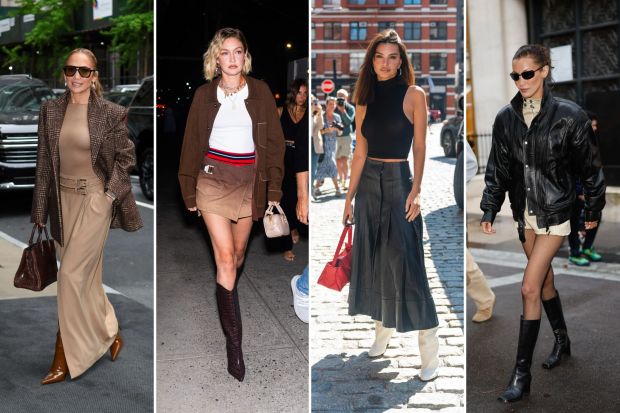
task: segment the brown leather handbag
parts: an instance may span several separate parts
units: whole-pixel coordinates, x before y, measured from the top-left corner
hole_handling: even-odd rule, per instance
[[[57,281],[57,265],[54,241],[50,240],[46,227],[39,228],[35,223],[27,247],[23,250],[22,258],[14,279],[14,286],[18,288],[23,288],[35,291],[41,291],[49,285]],[[38,227],[38,237],[35,243],[33,243],[34,234]],[[41,239],[44,231],[46,239]]]
[[[341,291],[350,280],[352,253],[352,225],[346,225],[343,230],[332,261],[328,262],[325,266],[318,280],[318,284],[337,291]],[[342,248],[344,241],[346,235],[347,241],[344,246],[344,251]]]

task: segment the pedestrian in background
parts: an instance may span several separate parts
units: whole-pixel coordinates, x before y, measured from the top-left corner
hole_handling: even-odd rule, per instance
[[[282,183],[282,206],[289,224],[290,234],[276,239],[285,260],[294,261],[293,245],[299,243],[300,237],[299,229],[302,224],[297,218],[296,209],[298,198],[297,174],[308,171],[307,135],[308,127],[307,101],[308,97],[308,86],[305,79],[298,78],[293,81],[288,90],[285,107],[279,107],[280,121],[285,141],[286,148],[284,160],[284,175]]]
[[[555,337],[553,350],[542,366],[548,369],[558,366],[563,355],[571,355],[570,342],[558,291],[555,287],[551,262],[570,230],[570,217],[575,198],[574,181],[578,177],[582,180],[585,196],[586,230],[596,227],[605,203],[605,183],[590,121],[582,110],[573,102],[553,97],[547,83],[550,78],[551,59],[548,48],[538,45],[524,45],[517,50],[512,61],[513,72],[509,74],[519,91],[508,105],[497,114],[493,128],[492,145],[485,176],[485,186],[480,206],[484,213],[480,223],[485,234],[494,234],[493,223],[496,215],[500,210],[508,191],[520,241],[528,260],[521,287],[523,307],[520,323],[516,362],[507,389],[498,399],[503,402],[515,402],[530,392],[531,376],[530,368],[541,322],[541,300]]]
[[[113,362],[124,346],[115,312],[104,291],[102,279],[103,252],[110,227],[133,231],[143,227],[133,194],[129,173],[135,166],[135,151],[127,130],[127,109],[103,99],[95,55],[89,49],[79,48],[69,52],[63,71],[67,90],[58,100],[43,102],[39,115],[36,181],[33,196],[31,221],[43,228],[49,214],[52,237],[57,241],[60,261],[57,290],[58,312],[58,329],[53,364],[41,384],[48,384],[64,381],[68,374],[74,379],[81,375],[109,350]]]
[[[323,110],[317,99],[314,95],[311,95],[312,126],[312,141],[311,164],[311,181],[315,180],[316,169],[319,161],[320,156],[324,154],[323,144],[323,140],[320,132],[323,128],[324,123],[323,120]]]
[[[395,30],[389,29],[378,34],[368,46],[355,88],[356,146],[352,163],[350,183],[343,214],[344,225],[355,223],[349,296],[349,315],[364,314],[375,320],[375,340],[368,352],[368,357],[378,357],[384,354],[394,331],[405,332],[418,330],[421,361],[420,380],[432,380],[437,376],[439,343],[437,338],[438,318],[426,274],[422,235],[423,231],[420,195],[426,151],[426,96],[422,88],[415,86],[414,74],[405,46]],[[413,177],[406,158],[412,149],[414,158],[414,172]],[[352,204],[355,196],[355,210]]]
[[[323,185],[325,178],[331,178],[335,188],[337,197],[342,194],[338,182],[338,172],[335,159],[336,147],[336,137],[342,134],[343,126],[340,116],[335,112],[336,102],[336,98],[329,96],[326,100],[326,111],[323,117],[323,127],[320,131],[323,139],[323,148],[324,152],[322,157],[320,157],[316,173],[316,178],[314,186],[314,196],[317,197],[321,195],[320,187]]]
[[[262,217],[267,203],[280,203],[283,174],[284,139],[273,96],[267,84],[248,75],[251,69],[251,59],[245,37],[239,29],[224,28],[217,31],[203,57],[204,75],[208,83],[197,89],[189,113],[183,143],[178,176],[185,205],[189,211],[199,211],[208,230],[217,266],[216,283],[216,297],[221,324],[225,335],[229,374],[242,382],[246,373],[242,350],[242,323],[237,288],[238,275],[242,266],[253,221]],[[263,160],[255,165],[257,157]]]
[[[337,137],[336,160],[338,172],[338,179],[340,184],[343,189],[347,189],[347,182],[349,171],[349,161],[351,156],[352,140],[351,134],[353,129],[355,112],[355,107],[348,102],[348,92],[344,89],[339,89],[337,93],[336,107],[335,111],[341,118],[343,125],[342,135]]]
[[[473,322],[481,323],[489,320],[492,316],[496,298],[494,293],[490,288],[484,274],[479,267],[468,247],[466,250],[466,287],[467,295],[474,300],[476,307],[476,312],[472,318]],[[464,145],[466,164],[466,182],[469,182],[476,174],[478,169],[478,165],[476,157],[468,141],[464,140]]]
[[[569,254],[569,262],[579,266],[589,266],[591,261],[596,262],[601,261],[602,257],[593,247],[597,232],[600,225],[600,220],[598,225],[593,228],[585,229],[584,225],[585,209],[585,198],[581,181],[577,178],[575,184],[576,200],[570,220],[571,233],[568,236],[568,240],[570,249]],[[596,115],[592,113],[588,113],[594,133],[593,137],[597,135],[598,121]],[[580,241],[583,237],[583,243]]]

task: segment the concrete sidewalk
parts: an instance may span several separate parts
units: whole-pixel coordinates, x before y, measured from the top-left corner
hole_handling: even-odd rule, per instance
[[[390,409],[423,411],[463,411],[465,382],[464,371],[463,300],[463,215],[454,202],[452,187],[455,159],[443,157],[442,148],[437,144],[438,127],[434,126],[427,140],[427,155],[422,195],[422,213],[424,220],[424,244],[426,268],[440,323],[439,336],[441,365],[438,379],[425,383],[416,378],[421,366],[416,332],[394,335],[384,357],[370,360],[366,354],[374,339],[374,322],[367,316],[348,316],[348,286],[339,293],[315,284],[326,262],[332,258],[342,227],[341,222],[345,196],[336,198],[334,190],[326,180],[324,195],[311,204],[312,237],[311,242],[311,261],[312,315],[311,319],[312,411],[385,411]]]
[[[295,262],[286,262],[280,253],[267,252],[262,224],[256,224],[249,242],[245,265],[238,286],[243,329],[243,346],[246,374],[243,382],[239,382],[227,373],[225,339],[220,325],[215,298],[215,267],[205,227],[201,218],[186,213],[178,196],[175,167],[166,168],[165,157],[158,167],[157,238],[157,410],[164,412],[308,412],[308,326],[296,317],[293,306],[290,282],[293,275],[301,273],[307,262],[308,242],[303,239],[293,248],[296,255]]]

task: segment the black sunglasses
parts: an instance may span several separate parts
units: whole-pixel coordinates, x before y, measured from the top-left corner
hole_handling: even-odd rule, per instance
[[[528,80],[533,78],[536,72],[543,68],[546,65],[544,65],[535,70],[530,70],[524,71],[520,74],[515,72],[511,72],[509,75],[512,79],[514,81],[518,81],[521,76],[524,80]]]
[[[88,78],[90,77],[92,73],[96,71],[96,69],[92,69],[88,67],[66,66],[64,66],[63,69],[64,74],[68,77],[72,77],[75,76],[76,72],[80,72],[79,73],[82,78]]]

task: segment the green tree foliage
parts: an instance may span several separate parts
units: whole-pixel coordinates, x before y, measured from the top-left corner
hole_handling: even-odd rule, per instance
[[[121,16],[112,19],[113,25],[108,31],[102,33],[111,36],[112,40],[112,49],[119,53],[121,63],[127,65],[131,65],[135,63],[140,59],[141,76],[146,77],[153,69],[149,63],[152,57],[148,55],[147,51],[152,49],[152,42],[154,21],[153,4],[152,0],[128,0]]]
[[[72,48],[63,37],[68,33],[74,30],[75,24],[74,11],[84,4],[83,0],[40,0],[34,1],[23,0],[19,9],[14,12],[12,16],[21,16],[31,14],[35,14],[35,24],[32,30],[25,35],[25,44],[38,51],[40,55],[47,56],[53,59],[60,59]],[[11,65],[24,67],[29,66],[33,69],[33,57],[23,53],[21,44],[13,47],[3,47],[3,51],[8,55],[4,63],[5,68]],[[35,64],[43,67],[47,62],[39,59]]]

